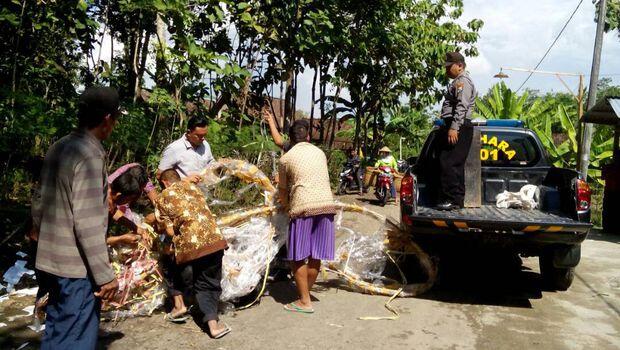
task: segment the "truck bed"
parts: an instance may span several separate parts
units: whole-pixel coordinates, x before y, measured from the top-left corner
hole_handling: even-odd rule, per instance
[[[494,205],[483,205],[482,207],[476,208],[466,208],[450,211],[443,211],[427,207],[418,207],[416,213],[410,216],[413,222],[432,222],[435,226],[444,228],[471,229],[493,229],[496,227],[508,228],[514,230],[528,232],[540,231],[553,232],[565,231],[578,232],[587,232],[590,228],[592,224],[580,222],[569,217],[544,212],[537,210],[511,209],[502,209],[498,208]]]

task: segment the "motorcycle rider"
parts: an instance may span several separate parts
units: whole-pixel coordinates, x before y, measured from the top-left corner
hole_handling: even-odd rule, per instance
[[[345,169],[353,169],[353,175],[355,182],[357,185],[359,190],[359,194],[363,196],[363,188],[362,183],[360,179],[361,175],[360,172],[361,166],[361,162],[359,157],[355,148],[350,148],[348,151],[348,156],[347,160],[345,164]]]
[[[375,168],[384,167],[390,167],[396,173],[398,169],[398,165],[396,160],[391,154],[391,150],[386,146],[385,146],[379,150],[379,158],[375,164]],[[390,187],[392,199],[396,199],[396,189],[393,180]]]

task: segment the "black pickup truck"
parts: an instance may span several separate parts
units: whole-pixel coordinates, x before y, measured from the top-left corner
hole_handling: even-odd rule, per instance
[[[479,205],[451,211],[435,210],[437,189],[436,179],[437,163],[433,145],[437,131],[432,131],[425,143],[419,157],[410,159],[410,167],[402,181],[400,198],[401,206],[401,225],[412,233],[416,241],[432,251],[434,246],[458,245],[465,240],[486,246],[495,245],[522,256],[538,256],[543,280],[548,287],[558,290],[569,289],[574,276],[574,269],[580,261],[580,245],[585,239],[590,229],[590,189],[575,170],[557,168],[551,165],[544,147],[536,134],[522,125],[521,121],[505,120],[474,122],[480,133],[480,197]],[[517,192],[526,184],[536,185],[539,189],[538,208],[531,210],[511,208],[501,209],[496,206],[496,196],[503,191]]]

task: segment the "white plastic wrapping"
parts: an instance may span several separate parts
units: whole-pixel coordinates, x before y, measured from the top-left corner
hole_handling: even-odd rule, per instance
[[[271,219],[264,217],[253,217],[247,222],[237,227],[222,227],[222,233],[227,241],[229,247],[225,252],[223,259],[222,278],[221,282],[222,290],[221,301],[231,301],[248,294],[257,287],[269,264],[286,241],[287,233],[282,224],[271,224],[278,221],[282,223],[287,218],[277,215]]]
[[[497,195],[496,198],[497,203],[496,204],[498,208],[516,208],[529,210],[536,209],[538,205],[540,194],[539,188],[534,185],[526,185],[521,188],[519,192],[513,192],[505,191]]]

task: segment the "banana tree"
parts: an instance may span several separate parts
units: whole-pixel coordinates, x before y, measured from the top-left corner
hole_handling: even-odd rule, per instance
[[[481,117],[485,119],[520,119],[524,116],[523,109],[528,96],[527,91],[520,97],[506,86],[504,82],[502,82],[493,86],[490,91],[489,94],[481,99],[476,99],[476,117]]]
[[[576,168],[578,147],[577,132],[573,123],[574,117],[569,113],[564,105],[559,105],[554,115],[554,118],[547,118],[540,124],[528,126],[537,133],[550,156],[553,165],[559,167]],[[611,159],[613,155],[613,138],[604,129],[598,129],[594,132],[590,156],[591,160],[588,176],[593,179],[599,184],[603,184],[601,177],[601,166]],[[560,120],[560,124],[566,135],[567,139],[557,146],[552,138],[552,119]]]

